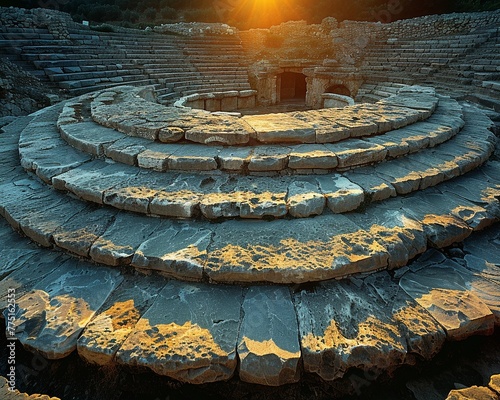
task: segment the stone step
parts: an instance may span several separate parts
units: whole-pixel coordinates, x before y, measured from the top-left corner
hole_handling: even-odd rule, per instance
[[[61,358],[77,347],[79,355],[91,363],[110,366],[116,363],[144,367],[182,382],[199,384],[229,379],[235,372],[243,381],[271,386],[293,383],[300,377],[298,365],[303,363],[305,372],[315,374],[330,382],[343,377],[354,369],[360,369],[374,378],[404,365],[413,365],[418,358],[428,360],[437,354],[447,340],[458,340],[462,335],[483,334],[492,331],[492,313],[478,295],[478,288],[491,287],[492,282],[474,268],[465,267],[445,258],[442,253],[431,252],[423,257],[401,278],[391,278],[387,272],[380,272],[364,277],[327,282],[316,285],[314,289],[253,285],[248,288],[168,281],[159,277],[135,276],[121,276],[117,270],[93,266],[67,258],[64,262],[59,261],[29,289],[23,285],[19,286],[16,335],[27,348],[35,349],[49,358]],[[25,263],[16,268],[17,276],[31,276],[33,266]],[[92,297],[83,282],[98,284],[101,290]],[[47,251],[32,246],[39,258]],[[70,307],[82,313],[68,314],[65,307]],[[64,330],[48,330],[52,325],[63,326]],[[43,339],[34,339],[45,326]],[[473,279],[474,285],[467,289],[467,279]],[[500,250],[497,245],[491,248],[496,255]],[[443,279],[442,273],[449,274],[450,279]],[[489,293],[498,300],[498,292]],[[0,221],[0,230],[6,224]]]
[[[12,167],[4,171],[5,179],[0,191],[0,211],[12,225],[43,246],[54,247],[111,265],[130,263],[138,269],[157,270],[163,274],[181,279],[196,280],[208,279],[220,282],[303,282],[329,279],[401,265],[401,260],[406,260],[424,251],[428,245],[440,248],[463,240],[474,231],[500,219],[498,203],[500,168],[499,163],[491,162],[479,171],[470,173],[453,181],[411,196],[399,197],[365,208],[366,219],[359,213],[347,214],[327,214],[308,220],[301,219],[266,221],[235,220],[212,224],[202,221],[174,221],[153,219],[136,214],[118,213],[114,209],[93,207],[57,192],[26,177],[23,171]],[[188,182],[186,191],[175,195],[180,207],[189,207],[190,186]],[[135,191],[131,188],[143,181],[143,177],[130,175],[131,181],[121,190],[126,196]],[[126,226],[145,227],[135,235],[123,235]],[[258,214],[265,212],[250,201],[247,208]],[[97,194],[103,185],[95,178],[93,187]],[[113,203],[120,195],[118,186],[118,193],[107,198]],[[88,174],[95,170],[95,162],[88,164]],[[127,173],[123,166],[118,166],[117,175]],[[137,200],[134,204],[136,211],[145,205]],[[205,187],[215,182],[212,177],[204,182]],[[164,242],[165,234],[172,236],[172,241]],[[15,159],[17,151],[12,148],[11,153]],[[149,183],[140,190],[154,186]],[[167,208],[173,204],[167,199]],[[43,214],[32,211],[43,210]]]

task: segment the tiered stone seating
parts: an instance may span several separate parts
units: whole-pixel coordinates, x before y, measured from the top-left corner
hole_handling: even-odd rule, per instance
[[[23,345],[55,360],[76,351],[93,364],[139,366],[184,382],[203,383],[225,380],[237,373],[242,381],[273,386],[296,382],[305,374],[314,374],[329,382],[360,372],[382,373],[435,356],[447,340],[460,340],[475,334],[490,334],[500,321],[498,267],[498,229],[482,230],[500,221],[500,163],[490,158],[496,144],[490,121],[481,111],[421,87],[403,88],[399,93],[375,103],[335,109],[240,118],[191,110],[180,110],[149,102],[151,90],[122,87],[85,95],[14,121],[0,136],[0,213],[12,227],[39,245],[35,247],[0,220],[0,236],[7,244],[2,251],[0,288],[16,287],[16,336]],[[457,260],[445,257],[442,249],[462,241],[465,258]],[[0,304],[5,308],[7,290],[1,290]],[[146,275],[129,273],[134,269]]]
[[[406,74],[415,83],[424,81],[430,75],[444,68],[451,63],[464,57],[490,38],[495,29],[483,29],[479,31],[457,35],[441,37],[432,37],[421,39],[390,38],[382,42],[377,42],[367,48],[367,52],[364,56],[360,70],[369,78],[379,76],[386,80],[392,80],[396,77]]]
[[[177,86],[175,90],[182,91],[183,95],[231,90],[247,90],[251,89],[248,79],[248,69],[243,63],[243,50],[239,38],[228,37],[207,38],[189,38],[184,41],[184,50],[190,63],[192,63],[201,74],[201,78],[196,85]]]
[[[58,40],[45,29],[27,30],[4,27],[1,32],[0,51],[41,79],[49,82],[73,96],[105,88],[127,84],[136,86],[153,84],[157,87],[159,101],[168,103],[184,95],[200,92],[224,90],[250,90],[247,68],[242,65],[239,60],[242,50],[238,39],[221,37],[196,39],[165,35],[134,30],[117,33],[107,33],[92,31],[83,27],[69,29],[70,40]]]

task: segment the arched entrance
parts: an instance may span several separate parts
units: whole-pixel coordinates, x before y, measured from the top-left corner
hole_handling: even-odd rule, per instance
[[[325,93],[330,93],[342,95],[351,97],[351,93],[349,89],[345,86],[340,84],[335,84],[337,85],[333,85],[326,89]]]
[[[306,77],[303,73],[288,72],[284,72],[279,75],[279,95],[278,97],[280,102],[287,101],[304,101],[305,103],[307,88],[306,81]]]

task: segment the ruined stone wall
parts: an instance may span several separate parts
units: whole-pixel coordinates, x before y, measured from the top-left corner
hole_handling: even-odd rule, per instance
[[[160,33],[171,33],[186,36],[197,36],[220,35],[234,35],[238,33],[237,29],[226,24],[220,23],[192,23],[178,22],[180,23],[168,24],[163,24],[159,26],[154,26],[153,31]]]
[[[500,25],[500,10],[492,12],[468,13],[456,13],[452,14],[427,16],[405,20],[396,21],[389,24],[381,25],[380,36],[395,37],[402,39],[407,38],[418,38],[442,36],[466,33],[470,33],[480,28],[497,25],[496,26]]]
[[[54,10],[37,8],[29,10],[25,9],[10,7],[0,7],[1,23],[0,30],[10,28],[35,29],[48,29],[48,31],[58,39],[65,40],[69,40],[70,38],[68,28],[76,24],[69,14]]]

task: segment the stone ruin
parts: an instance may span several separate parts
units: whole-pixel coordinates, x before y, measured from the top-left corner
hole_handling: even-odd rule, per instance
[[[2,51],[51,86],[63,90],[68,99],[12,122],[0,136],[0,234],[1,308],[6,309],[8,288],[16,288],[17,303],[15,335],[23,346],[50,359],[62,359],[75,351],[90,364],[142,367],[178,381],[195,384],[225,381],[236,375],[243,382],[271,386],[291,384],[313,375],[333,383],[356,371],[376,377],[436,356],[447,341],[459,341],[474,335],[490,335],[500,323],[500,170],[495,123],[498,119],[500,13],[429,17],[385,25],[327,20],[318,26],[296,22],[269,29],[228,34],[173,35],[125,30],[118,33],[97,32],[62,18],[62,28],[52,31],[44,20],[22,26],[29,12],[2,8]],[[269,107],[298,97],[309,110],[249,115],[243,112],[256,106]],[[318,56],[298,47],[312,35],[316,40],[307,48],[325,50]],[[344,104],[325,108],[324,101],[334,99]]]

